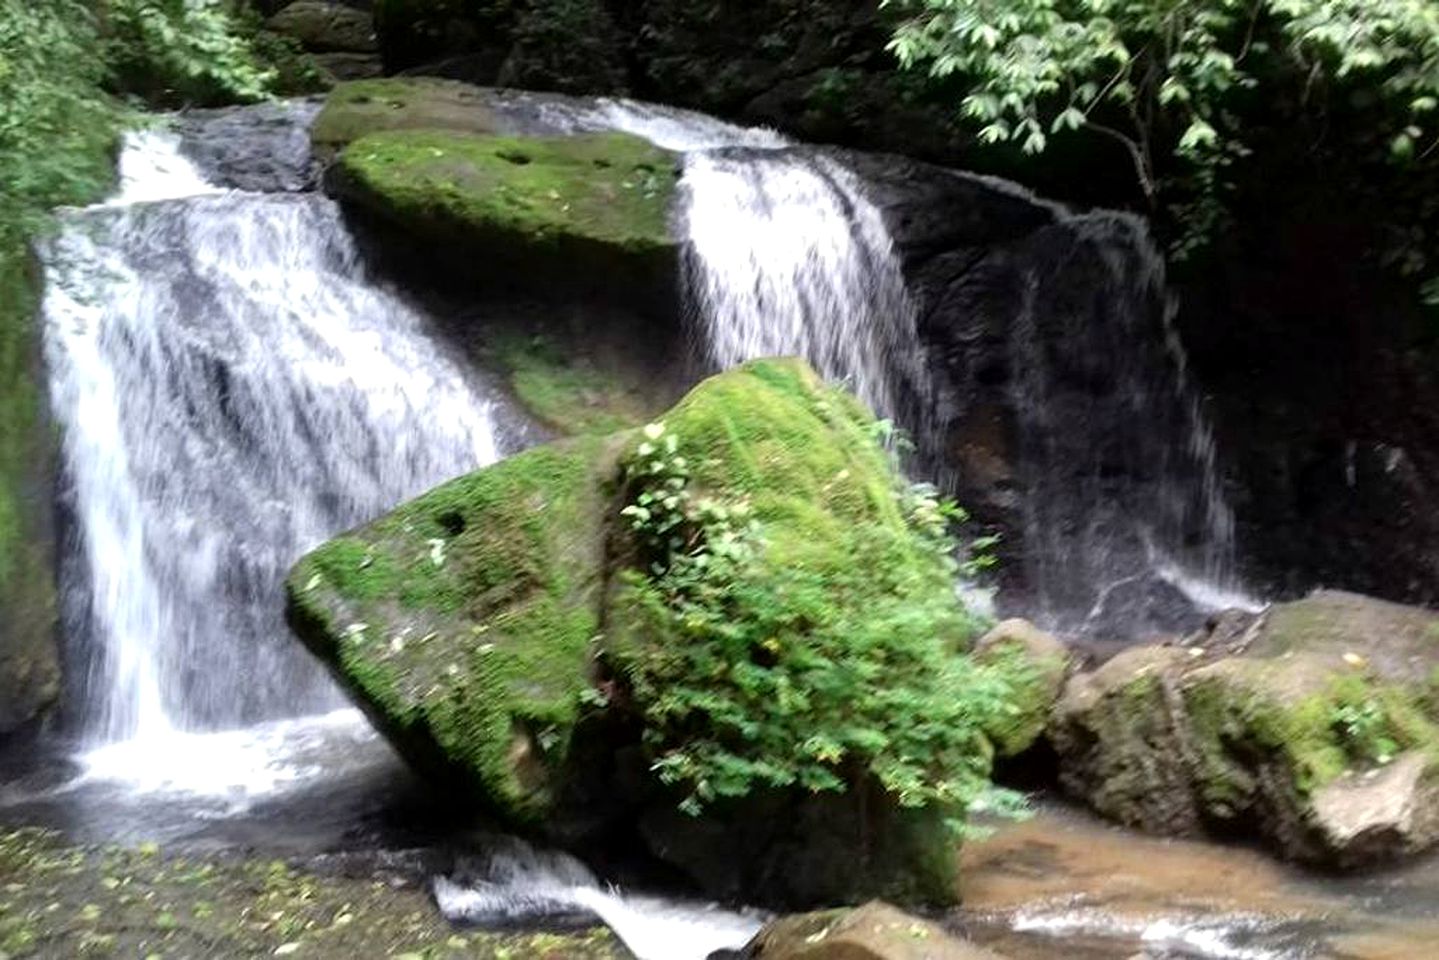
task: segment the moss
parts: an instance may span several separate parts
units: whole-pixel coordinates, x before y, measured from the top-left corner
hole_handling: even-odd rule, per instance
[[[1186,685],[1185,700],[1204,763],[1200,784],[1210,802],[1237,809],[1250,799],[1254,788],[1249,770],[1257,766],[1277,768],[1302,802],[1352,769],[1368,767],[1384,761],[1390,750],[1420,749],[1439,760],[1439,728],[1425,715],[1418,695],[1361,673],[1315,675],[1303,658],[1277,660],[1236,661],[1221,672],[1208,672]],[[1363,717],[1357,724],[1346,718]]]
[[[1006,709],[987,725],[985,732],[993,744],[997,755],[1005,758],[1018,756],[1034,745],[1043,734],[1067,668],[1067,660],[1062,656],[1049,655],[1036,657],[1017,639],[1002,642],[987,650],[980,658],[987,668],[997,671],[1007,679],[1007,684],[1013,692]]]
[[[309,645],[327,660],[402,747],[421,738],[440,751],[447,770],[472,783],[510,822],[533,822],[551,802],[549,773],[563,761],[563,748],[547,750],[537,737],[538,730],[575,723],[581,691],[587,687],[591,643],[599,628],[598,590],[603,565],[603,492],[615,460],[614,443],[590,438],[536,449],[441,486],[373,524],[322,547],[298,563],[288,582],[291,621]],[[540,762],[540,770],[516,759],[517,752]]]
[[[371,133],[349,145],[338,160],[345,193],[402,226],[432,235],[548,246],[555,249],[600,245],[640,256],[671,253],[674,247],[667,220],[676,179],[674,156],[637,137],[616,133],[557,138],[500,137],[437,131]]]
[[[39,350],[35,314],[38,304],[31,283],[28,252],[18,241],[7,246],[0,240],[0,610],[5,611],[0,623],[0,734],[29,719],[58,696],[59,669],[55,638],[56,603],[51,553],[42,518],[47,517],[50,505],[44,501],[52,452],[42,418],[42,386],[37,379]]]
[[[499,132],[499,123],[482,90],[463,83],[433,78],[414,77],[362,80],[337,85],[328,96],[311,129],[312,142],[321,154],[331,154],[363,136],[384,131],[447,130],[484,134]]]
[[[455,929],[439,915],[421,885],[396,885],[392,878],[319,873],[266,858],[178,857],[148,846],[136,849],[77,847],[41,830],[0,831],[0,874],[5,886],[0,898],[0,954],[16,957],[267,957],[288,955],[315,960],[349,960],[354,957],[495,960],[617,960],[628,955],[608,931],[600,928],[559,933],[491,932]]]
[[[547,338],[510,336],[502,339],[493,351],[492,359],[508,377],[514,395],[535,417],[551,428],[565,435],[609,434],[643,423],[649,413],[648,405],[633,388],[583,358],[565,358]]]

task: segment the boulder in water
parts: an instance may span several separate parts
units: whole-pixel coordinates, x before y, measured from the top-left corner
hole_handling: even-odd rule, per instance
[[[956,939],[936,924],[905,913],[884,902],[873,901],[855,909],[829,911],[782,918],[769,924],[757,937],[750,950],[757,960],[1003,960],[1002,956],[984,948]]]
[[[1439,838],[1439,709],[1434,701],[1439,670],[1439,616],[1424,610],[1328,591],[1257,614],[1221,618],[1210,633],[1192,638],[1188,647],[1137,647],[1070,681],[1048,727],[1065,789],[1117,821],[1157,833],[1188,836],[1211,830],[1258,837],[1291,859],[1342,867],[1363,865],[1431,848]]]
[[[622,464],[644,437],[629,431],[539,447],[443,486],[304,557],[288,579],[290,622],[413,765],[442,782],[462,785],[504,824],[575,848],[599,837],[633,836],[711,895],[798,906],[888,897],[947,904],[955,899],[956,843],[946,824],[949,805],[910,809],[872,777],[831,781],[830,793],[767,779],[714,797],[698,818],[674,809],[684,795],[654,775],[657,724],[637,677],[651,676],[651,654],[674,660],[675,645],[694,642],[671,618],[648,619],[636,584],[638,551],[621,494],[626,488]],[[757,361],[705,381],[666,416],[665,425],[693,451],[692,481],[713,504],[743,497],[763,531],[754,577],[771,576],[772,562],[813,571],[824,592],[802,594],[804,627],[787,621],[737,660],[734,674],[799,690],[792,675],[758,676],[772,666],[843,686],[844,665],[826,668],[833,637],[887,643],[880,667],[856,652],[851,667],[909,679],[885,694],[927,704],[959,688],[946,682],[926,691],[913,678],[917,649],[941,669],[974,633],[937,554],[912,531],[869,414],[798,361]],[[767,769],[784,771],[814,723],[804,703],[831,703],[836,697],[818,685],[772,717],[751,703],[748,725],[766,730]],[[987,754],[977,727],[968,746],[930,731],[946,759],[982,776]],[[869,560],[882,568],[855,573],[849,533],[858,526],[876,529]],[[721,710],[736,702],[722,661],[703,676]],[[893,742],[884,723],[858,714],[847,720],[867,741]],[[720,721],[691,706],[684,736],[701,741]],[[914,643],[894,641],[887,632],[908,628]],[[864,754],[835,745],[853,766]]]

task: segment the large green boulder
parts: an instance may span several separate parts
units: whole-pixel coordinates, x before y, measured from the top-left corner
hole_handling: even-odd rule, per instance
[[[586,688],[591,686],[604,569],[607,486],[613,477],[619,449],[615,441],[587,438],[535,449],[442,486],[368,526],[328,543],[298,563],[288,580],[289,620],[301,639],[328,665],[405,757],[432,778],[468,789],[506,823],[532,826],[550,812],[557,797],[554,790]]]
[[[40,377],[39,347],[35,314],[38,304],[32,281],[29,255],[21,243],[6,247],[0,238],[0,566],[0,700],[0,735],[28,722],[53,703],[59,693],[60,671],[57,643],[53,543],[47,521],[52,510],[54,452],[43,418],[44,385]]]
[[[1061,781],[1068,791],[1119,822],[1157,833],[1190,836],[1209,831],[1253,836],[1293,859],[1345,867],[1391,859],[1439,845],[1439,710],[1434,679],[1439,678],[1439,615],[1351,594],[1324,592],[1256,614],[1227,615],[1187,646],[1136,648],[1069,682],[1047,730],[1059,757]]]
[[[955,597],[945,562],[910,524],[899,478],[871,417],[852,397],[828,387],[800,360],[750,363],[701,383],[655,426],[539,447],[450,483],[319,549],[298,563],[287,582],[290,621],[301,638],[336,674],[406,759],[433,778],[466,789],[508,828],[528,830],[569,845],[626,832],[712,894],[798,906],[885,897],[944,904],[955,899],[956,843],[945,818],[963,813],[948,803],[910,803],[900,793],[924,796],[926,768],[905,766],[915,751],[983,779],[989,762],[976,704],[965,702],[948,679],[969,676],[963,650],[978,631]],[[700,512],[743,501],[758,528],[752,557],[733,576],[699,588],[730,593],[729,625],[743,650],[718,656],[663,599],[673,583],[655,581],[633,518],[635,473],[653,436],[682,436]],[[655,774],[684,747],[707,748],[722,741],[745,769],[772,771],[710,796],[706,809],[677,810],[706,787]],[[950,737],[951,721],[974,729],[968,740]],[[867,532],[868,556],[856,555],[856,530]],[[680,717],[656,699],[681,702]],[[755,619],[756,596],[771,619]]]

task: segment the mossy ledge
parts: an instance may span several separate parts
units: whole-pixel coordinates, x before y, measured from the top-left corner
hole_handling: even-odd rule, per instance
[[[678,280],[678,246],[670,230],[670,208],[677,180],[676,157],[638,138],[616,133],[547,138],[483,135],[453,130],[374,132],[346,146],[326,176],[327,189],[353,210],[404,236],[396,241],[450,264],[449,284],[549,293],[591,290],[650,311],[673,310]]]

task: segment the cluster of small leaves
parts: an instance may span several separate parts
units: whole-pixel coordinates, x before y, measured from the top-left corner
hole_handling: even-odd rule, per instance
[[[1202,241],[1222,217],[1228,167],[1248,153],[1234,106],[1236,92],[1295,77],[1306,90],[1323,81],[1372,90],[1386,107],[1375,119],[1390,124],[1389,148],[1395,160],[1406,161],[1439,145],[1439,7],[1430,0],[881,0],[901,17],[890,46],[904,67],[923,69],[937,79],[960,73],[973,83],[961,106],[987,143],[1016,142],[1030,154],[1044,151],[1054,133],[1081,129],[1111,136],[1128,147],[1140,182],[1151,201],[1168,188],[1187,194],[1188,233],[1180,247]],[[1158,161],[1178,159],[1177,183],[1156,176]]]
[[[1357,702],[1341,702],[1334,707],[1331,719],[1331,723],[1340,736],[1350,756],[1360,761],[1382,765],[1388,764],[1398,754],[1400,747],[1390,732],[1388,715],[1382,704],[1372,698]]]
[[[631,697],[645,719],[645,741],[658,777],[682,792],[681,808],[695,814],[714,802],[766,790],[845,792],[863,783],[876,782],[903,806],[940,808],[959,814],[996,798],[988,777],[991,752],[981,731],[1013,698],[1013,678],[956,652],[978,627],[954,596],[951,567],[928,557],[914,564],[868,564],[864,558],[889,557],[915,546],[947,553],[951,544],[943,511],[932,495],[912,495],[905,504],[914,528],[898,531],[878,523],[855,523],[837,549],[847,562],[819,569],[771,560],[764,529],[744,502],[721,503],[694,490],[680,440],[653,424],[627,466],[631,503],[625,510],[649,568],[629,571],[625,581],[643,641],[620,654]]]
[[[225,0],[109,0],[106,18],[107,54],[121,85],[149,97],[184,103],[202,103],[259,100],[267,94],[275,78],[275,71],[263,65]]]

